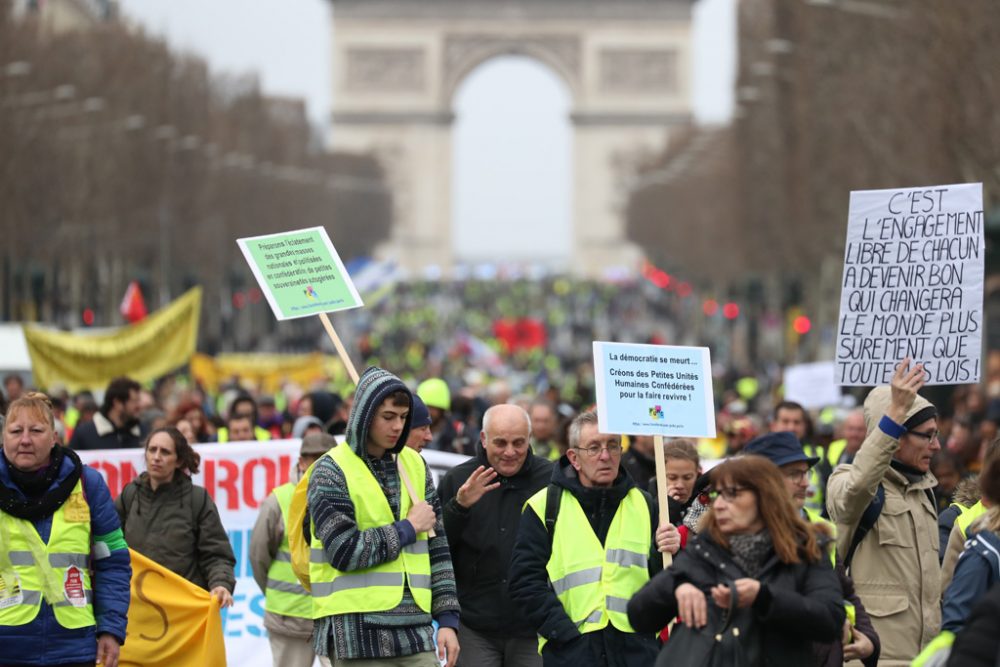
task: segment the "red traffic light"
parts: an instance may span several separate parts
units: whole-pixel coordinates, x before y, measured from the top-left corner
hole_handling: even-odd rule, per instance
[[[800,315],[793,320],[793,328],[798,335],[803,335],[809,332],[811,328],[811,321],[806,315]]]
[[[731,302],[724,304],[723,311],[723,316],[727,319],[731,320],[736,319],[739,315],[740,310],[738,304]]]

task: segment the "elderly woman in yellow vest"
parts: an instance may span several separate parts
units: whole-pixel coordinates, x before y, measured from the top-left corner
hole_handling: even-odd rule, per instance
[[[52,408],[45,394],[29,393],[14,401],[8,409],[3,434],[3,456],[0,460],[0,661],[4,665],[93,666],[96,661],[107,667],[117,667],[120,644],[125,642],[131,572],[129,555],[106,483],[97,471],[82,464],[75,452],[57,445]]]
[[[756,667],[767,665],[805,667],[819,664],[811,643],[838,641],[846,616],[839,582],[817,539],[817,529],[801,517],[789,498],[785,483],[775,464],[761,456],[743,456],[726,461],[710,471],[712,506],[702,518],[699,531],[668,569],[659,574],[628,602],[628,618],[637,631],[655,632],[679,615],[680,619],[656,664],[671,667],[675,665],[727,664],[713,655],[710,663],[705,657],[715,651],[729,650],[742,654],[742,663],[730,654],[728,663]],[[724,635],[725,649],[714,640],[724,629],[727,617],[731,623]]]
[[[554,467],[550,484],[530,498],[523,511],[510,566],[509,595],[538,634],[543,664],[547,667],[647,667],[655,658],[659,646],[653,631],[638,633],[625,614],[627,600],[663,567],[660,551],[676,552],[681,544],[677,529],[665,522],[661,527],[655,504],[620,465],[622,449],[620,436],[600,433],[595,412],[585,412],[573,419],[568,432],[569,449]]]
[[[276,488],[262,504],[251,536],[249,560],[255,580],[265,595],[264,626],[268,632],[274,667],[311,667],[316,658],[311,639],[313,634],[312,602],[310,593],[303,588],[292,569],[287,527],[290,504],[297,483],[293,481]],[[325,433],[310,433],[302,439],[297,467],[298,475],[304,473],[309,466],[336,444],[335,438]],[[323,665],[330,665],[323,656]]]
[[[193,484],[189,476],[198,472],[200,457],[176,428],[166,427],[151,432],[145,443],[146,471],[127,485],[115,502],[126,538],[131,548],[213,594],[223,608],[233,605],[232,594],[235,584],[235,557],[215,504],[204,488]]]

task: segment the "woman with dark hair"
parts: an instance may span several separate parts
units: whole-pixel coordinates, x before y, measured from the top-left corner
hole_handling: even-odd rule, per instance
[[[115,502],[126,540],[130,547],[213,594],[223,607],[232,605],[232,594],[235,584],[235,558],[216,506],[204,488],[193,484],[189,476],[198,472],[200,458],[177,428],[165,427],[154,431],[147,437],[144,447],[147,470],[125,487]]]
[[[677,656],[677,647],[699,647],[708,652],[721,628],[729,621],[728,642],[737,643],[747,665],[794,665],[798,667],[818,664],[811,642],[831,642],[840,637],[845,618],[839,582],[819,542],[830,538],[802,519],[791,502],[778,468],[763,456],[736,457],[717,466],[710,472],[712,505],[701,520],[699,533],[676,558],[672,566],[651,579],[628,603],[628,618],[636,632],[656,632],[679,615],[683,625],[677,624],[661,655],[660,663],[669,655],[669,665],[700,664],[698,649]]]
[[[209,421],[205,414],[203,406],[198,402],[194,400],[188,400],[178,404],[173,412],[172,419],[175,423],[183,419],[189,422],[194,432],[195,436],[197,442],[202,443],[212,442],[214,439],[214,434],[209,427]]]

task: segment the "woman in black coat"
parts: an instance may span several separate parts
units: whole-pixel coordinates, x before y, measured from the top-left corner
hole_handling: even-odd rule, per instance
[[[736,609],[731,612],[737,639],[748,666],[804,667],[818,664],[811,642],[831,642],[840,638],[845,618],[840,583],[818,543],[815,529],[800,518],[789,498],[778,468],[764,457],[742,457],[722,463],[711,471],[713,503],[703,519],[700,532],[677,557],[672,566],[649,581],[630,601],[627,608],[629,620],[636,632],[657,632],[677,616],[681,618],[663,652],[670,654],[669,667],[697,664],[698,651],[675,655],[670,645],[709,645],[721,625],[722,612],[731,606],[733,586],[736,592]],[[683,637],[687,633],[695,633],[701,638]]]

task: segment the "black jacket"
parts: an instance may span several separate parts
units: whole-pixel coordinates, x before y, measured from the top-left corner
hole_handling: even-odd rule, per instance
[[[994,667],[1000,663],[1000,585],[996,585],[976,604],[967,620],[963,629],[956,637],[947,665],[951,667]]]
[[[440,482],[439,493],[443,507],[444,523],[453,561],[463,624],[483,634],[510,637],[529,638],[535,636],[534,628],[527,623],[510,600],[507,589],[508,572],[522,507],[532,495],[547,484],[551,476],[552,464],[532,454],[529,448],[526,460],[517,474],[507,478],[499,476],[500,488],[486,493],[472,508],[465,509],[455,500],[458,490],[479,466],[489,467],[482,445],[478,443],[476,455],[448,472]]]
[[[622,454],[621,463],[621,467],[625,469],[633,479],[637,487],[645,491],[649,491],[651,484],[655,483],[656,468],[654,460],[644,455],[633,449],[630,449]]]
[[[518,535],[511,562],[509,591],[511,598],[534,631],[548,639],[542,653],[545,667],[647,667],[655,661],[658,645],[652,630],[646,634],[622,633],[609,624],[604,630],[581,635],[549,585],[546,569],[551,553],[551,542],[542,517],[538,517],[532,509],[526,507],[521,517]],[[585,488],[565,455],[557,463],[553,470],[551,483],[570,491],[578,501],[598,539],[604,543],[612,521],[620,503],[635,485],[631,477],[621,468],[613,485],[608,488]],[[650,577],[662,569],[662,559],[653,541],[649,558]],[[649,496],[643,493],[650,508],[652,537],[658,524],[657,511]]]
[[[75,450],[91,450],[133,448],[141,447],[143,435],[140,425],[136,423],[119,428],[101,412],[96,412],[91,420],[78,424],[69,443],[69,447]]]
[[[831,642],[840,637],[845,617],[840,584],[827,558],[813,564],[783,564],[773,552],[757,578],[762,584],[754,605],[738,612],[734,625],[742,628],[741,634],[753,666],[781,667],[788,666],[805,667],[819,663],[813,652],[812,642]],[[637,631],[659,631],[677,615],[676,587],[683,583],[691,583],[705,593],[709,605],[713,604],[709,589],[717,584],[746,576],[728,553],[707,535],[703,534],[694,537],[675,559],[672,566],[655,577],[631,599],[628,605],[629,621]]]

